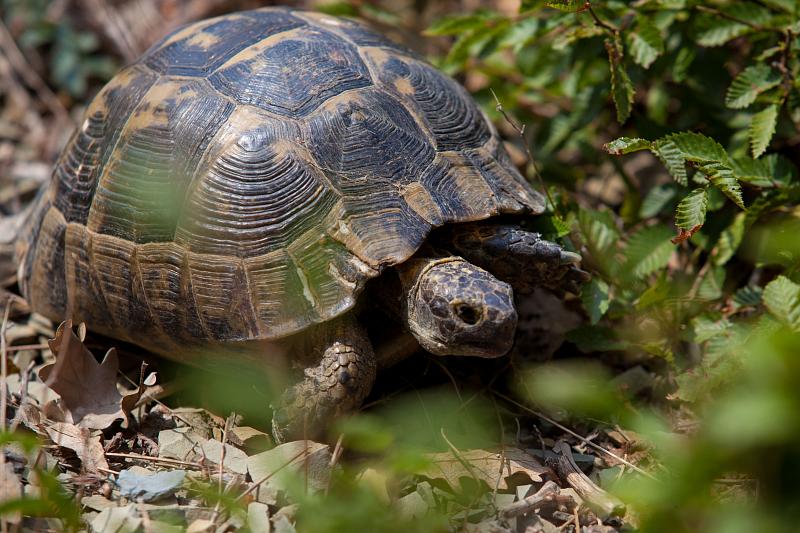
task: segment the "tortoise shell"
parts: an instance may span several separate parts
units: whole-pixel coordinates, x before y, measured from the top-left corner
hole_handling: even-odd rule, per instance
[[[478,220],[504,213],[540,213],[544,202],[509,162],[496,131],[463,88],[412,53],[353,22],[310,12],[268,8],[218,17],[186,26],[163,39],[109,82],[93,100],[59,160],[49,187],[41,192],[18,247],[20,286],[35,310],[54,319],[84,320],[95,330],[167,353],[186,343],[280,339],[350,310],[366,281],[415,254],[432,228],[449,223]]]

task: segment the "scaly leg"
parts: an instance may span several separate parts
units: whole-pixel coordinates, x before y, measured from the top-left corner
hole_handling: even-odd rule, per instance
[[[566,290],[577,294],[580,290],[580,285],[589,279],[588,274],[577,267],[580,261],[580,255],[565,251],[557,244],[542,239],[540,235],[513,225],[478,223],[471,224],[454,225],[441,239],[440,244],[471,262],[491,272],[500,279],[512,285],[516,294],[528,294],[536,287],[542,287],[558,290]]]
[[[376,360],[370,341],[354,316],[350,313],[316,327],[304,344],[306,349],[318,364],[304,369],[304,377],[284,393],[274,410],[273,421],[273,434],[280,443],[295,438],[311,437],[320,433],[335,418],[358,408],[373,386],[376,373]]]

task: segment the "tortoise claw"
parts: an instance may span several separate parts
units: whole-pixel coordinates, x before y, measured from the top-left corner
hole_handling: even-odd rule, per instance
[[[561,250],[560,253],[560,265],[568,265],[572,264],[576,265],[580,264],[582,258],[578,253]]]

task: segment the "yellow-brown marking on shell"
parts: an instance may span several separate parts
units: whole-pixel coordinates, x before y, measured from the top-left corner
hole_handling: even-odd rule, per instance
[[[433,226],[440,226],[443,222],[443,216],[441,211],[433,198],[427,189],[420,182],[412,182],[400,188],[400,193],[405,201],[416,213]]]
[[[294,38],[301,39],[307,39],[309,28],[301,26],[273,34],[243,49],[217,68],[217,72],[223,70],[233,65],[250,60],[255,58],[267,48],[281,41]]]
[[[185,41],[187,45],[192,46],[196,46],[204,48],[209,48],[215,45],[220,41],[220,37],[217,35],[203,31],[201,31],[193,34]]]
[[[218,22],[223,18],[235,19],[234,18],[244,19],[245,17],[235,14],[230,14],[193,23],[186,27],[179,30],[162,43],[159,49],[162,49],[172,44],[187,38],[191,38],[196,35],[201,33],[210,26]]]
[[[450,165],[452,170],[449,174],[456,183],[454,190],[459,191],[459,197],[464,204],[473,208],[471,212],[452,220],[448,220],[445,222],[463,222],[481,220],[500,213],[499,206],[494,192],[491,186],[474,166],[466,160],[463,154],[456,152],[439,152],[436,156],[435,163],[445,159]]]
[[[417,124],[431,146],[437,148],[436,138],[431,129],[418,110],[413,99],[415,92],[410,82],[405,78],[398,78],[393,84],[388,85],[381,80],[380,74],[384,69],[384,63],[388,61],[399,57],[408,62],[417,62],[414,58],[402,54],[394,50],[390,51],[381,48],[369,46],[360,46],[358,50],[359,55],[364,63],[366,64],[373,82],[376,86],[396,95],[404,107]]]

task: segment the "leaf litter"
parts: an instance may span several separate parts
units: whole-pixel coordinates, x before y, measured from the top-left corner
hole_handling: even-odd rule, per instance
[[[16,423],[42,436],[54,445],[42,449],[47,465],[58,465],[65,490],[75,491],[83,510],[82,521],[93,531],[207,531],[233,531],[244,527],[252,531],[294,531],[299,502],[293,490],[298,479],[310,494],[326,495],[343,471],[337,463],[342,451],[320,442],[296,441],[275,446],[269,434],[242,423],[241,417],[230,416],[227,420],[199,408],[170,408],[148,398],[149,410],[135,410],[138,401],[155,382],[153,374],[139,377],[139,386],[133,392],[120,386],[119,358],[112,348],[99,363],[84,344],[85,327],[76,332],[70,322],[59,325],[52,340],[46,343],[54,358],[34,371],[24,386],[37,394],[25,394],[25,405],[18,405]],[[464,531],[521,531],[529,527],[544,531],[565,530],[576,518],[595,521],[612,516],[596,504],[609,495],[584,474],[565,473],[556,460],[565,453],[561,443],[547,439],[547,449],[526,445],[508,446],[498,449],[457,449],[425,455],[425,465],[412,470],[398,490],[397,480],[367,461],[347,465],[352,480],[369,490],[402,519],[414,523],[437,513],[446,515]],[[7,462],[3,497],[10,498],[34,480],[30,466],[20,478]],[[592,458],[576,445],[575,454],[582,468],[591,471]],[[629,437],[622,430],[609,431],[609,443],[614,446]],[[22,377],[13,373],[15,384],[11,389],[15,398],[22,399]],[[464,508],[463,494],[475,492],[477,501]],[[573,478],[581,482],[571,489]]]

